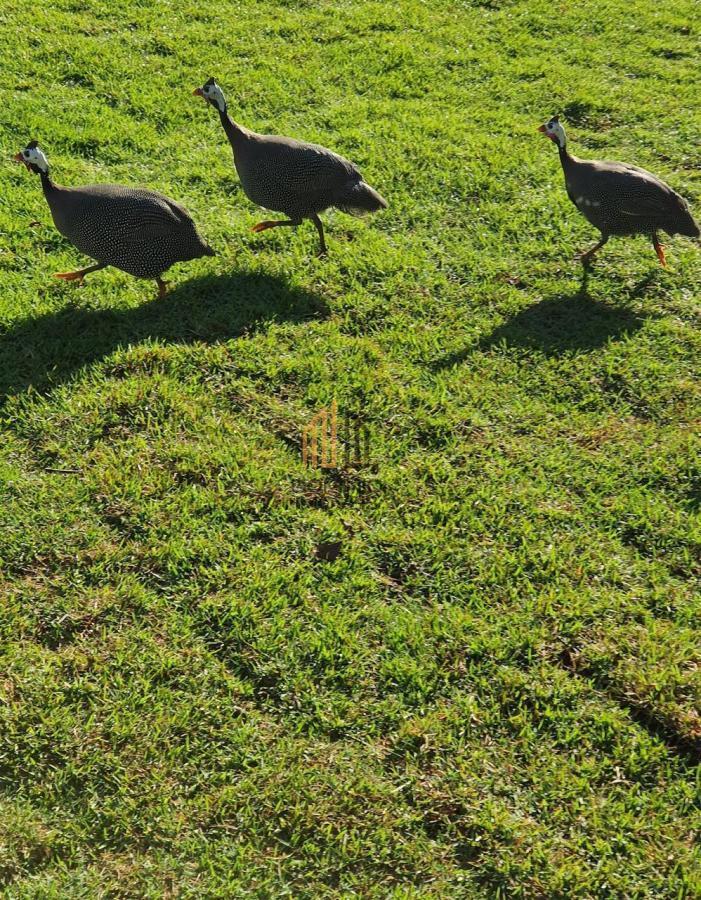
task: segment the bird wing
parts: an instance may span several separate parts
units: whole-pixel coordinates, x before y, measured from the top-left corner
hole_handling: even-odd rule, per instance
[[[680,197],[665,182],[646,170],[638,167],[621,163],[602,162],[592,164],[590,169],[591,175],[588,186],[587,194],[590,200],[598,201],[604,207],[616,209],[619,214],[632,219],[646,219],[665,216],[678,209]]]
[[[105,259],[114,248],[152,243],[194,226],[192,220],[181,206],[160,193],[143,189],[133,189],[115,185],[93,185],[68,190],[60,221],[55,219],[58,228],[79,250],[97,259]]]
[[[662,180],[646,170],[635,166],[614,162],[574,160],[575,164],[566,169],[567,192],[582,214],[593,224],[605,233],[634,234],[662,229],[671,234],[678,233],[696,235],[698,231],[684,199]]]
[[[155,236],[164,236],[183,229],[195,228],[195,224],[187,209],[176,201],[158,192],[137,189],[132,192],[143,202],[132,207],[130,217],[135,227],[140,226]]]
[[[347,181],[361,178],[359,170],[350,161],[328,149],[318,145],[289,138],[275,136],[263,138],[262,144],[269,172],[276,171],[283,178],[288,189],[301,192],[332,190]]]
[[[159,195],[161,198],[168,206],[177,220],[184,226],[189,227],[195,227],[194,221],[188,210],[181,204],[164,195]]]

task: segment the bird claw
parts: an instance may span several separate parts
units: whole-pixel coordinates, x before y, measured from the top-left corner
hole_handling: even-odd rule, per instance
[[[53,273],[53,277],[68,281],[76,281],[80,284],[82,284],[84,276],[83,273],[77,272],[64,272],[66,273],[56,272],[58,273]]]

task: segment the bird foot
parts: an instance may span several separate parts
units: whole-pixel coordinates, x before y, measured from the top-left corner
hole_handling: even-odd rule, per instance
[[[53,277],[68,281],[77,281],[80,283],[82,283],[84,276],[83,272],[78,271],[74,272],[54,273]]]
[[[162,299],[166,296],[170,282],[167,282],[159,279],[157,280],[158,290],[158,299]]]
[[[657,256],[661,265],[666,268],[667,265],[665,251],[664,247],[660,244],[656,244],[655,248]]]
[[[316,256],[321,259],[328,257],[328,250],[326,247],[322,247],[324,248],[321,248],[317,251]]]

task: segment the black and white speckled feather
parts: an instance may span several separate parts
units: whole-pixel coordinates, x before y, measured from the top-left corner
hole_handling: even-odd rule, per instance
[[[580,159],[569,152],[565,131],[558,117],[553,117],[539,129],[557,145],[569,198],[577,208],[602,234],[602,241],[583,257],[588,259],[610,236],[645,234],[652,238],[660,260],[664,265],[664,255],[656,232],[663,231],[670,235],[679,234],[693,238],[701,237],[701,232],[691,213],[687,202],[665,182],[647,170],[633,165],[617,162]]]
[[[252,202],[264,208],[286,214],[290,221],[283,223],[262,223],[261,228],[281,224],[298,224],[306,217],[316,222],[324,250],[323,231],[318,214],[332,207],[358,216],[387,208],[387,202],[377,191],[365,183],[359,170],[352,162],[322,146],[279,135],[262,135],[240,126],[229,117],[223,93],[214,80],[210,79],[204,86],[194,92],[202,96],[218,110],[222,125],[232,147],[235,165],[244,191]]]
[[[61,273],[60,278],[81,279],[88,272],[106,266],[114,266],[136,277],[157,279],[162,292],[164,286],[159,277],[175,263],[215,254],[199,234],[193,221],[186,209],[175,201],[156,191],[110,184],[91,185],[72,188],[56,185],[50,176],[48,161],[35,140],[31,142],[14,158],[41,176],[43,190],[57,229],[79,250],[96,261],[99,265],[74,273]]]
[[[364,183],[357,167],[345,158],[321,146],[284,137],[249,134],[244,141],[238,141],[234,151],[235,163],[244,190],[249,198],[259,206],[284,213],[294,220],[300,220],[335,206],[339,208],[354,207],[367,212],[387,207],[386,201]],[[366,201],[362,188],[366,186],[371,193]]]
[[[648,171],[635,166],[612,162],[581,160],[569,154],[563,157],[563,167],[568,195],[581,213],[603,233],[614,235],[649,234],[659,229],[671,235],[680,234],[691,237],[699,237],[699,229],[692,217],[687,202],[666,183]]]
[[[192,218],[182,206],[159,192],[143,189],[134,189],[111,184],[66,188],[51,185],[44,191],[57,229],[83,253],[98,261],[115,267],[139,278],[157,278],[175,263],[214,254],[198,233]]]

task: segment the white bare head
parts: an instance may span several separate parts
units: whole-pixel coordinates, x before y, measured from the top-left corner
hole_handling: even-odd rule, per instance
[[[210,78],[201,88],[197,88],[193,93],[204,98],[207,102],[211,104],[220,112],[226,112],[227,106],[223,92],[217,83],[214,78]]]
[[[39,173],[48,174],[49,166],[47,158],[43,152],[39,147],[37,141],[33,140],[28,143],[24,149],[14,156],[14,160],[19,163],[23,163],[29,171]]]
[[[549,121],[542,125],[538,130],[549,138],[562,149],[566,148],[567,139],[565,131],[559,120],[559,116],[553,116]]]

